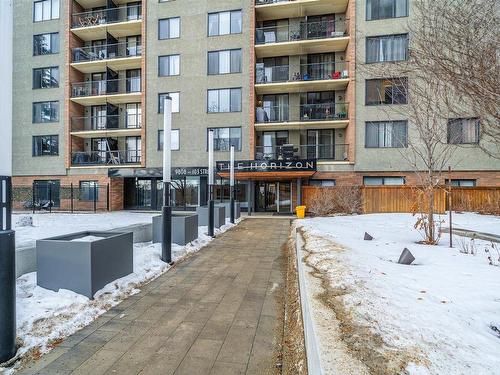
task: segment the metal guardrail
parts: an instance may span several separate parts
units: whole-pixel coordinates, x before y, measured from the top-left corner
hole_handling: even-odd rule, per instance
[[[259,45],[294,41],[320,39],[335,38],[343,37],[347,35],[347,30],[345,21],[338,21],[331,20],[327,21],[320,21],[302,22],[296,25],[269,26],[265,27],[256,28],[255,44]]]
[[[295,121],[321,121],[344,120],[348,118],[348,103],[339,102],[331,103],[305,104],[298,106],[280,105],[256,107],[256,123],[279,122],[284,122],[293,121],[296,114],[298,118]]]
[[[349,77],[348,68],[348,62],[341,61],[339,62],[332,62],[314,63],[300,64],[300,70],[290,74],[290,65],[284,65],[266,67],[262,64],[256,64],[256,84],[283,82],[296,81],[332,80],[339,79],[344,79]]]
[[[81,82],[72,84],[72,98],[79,97],[95,96],[130,93],[137,93],[141,91],[141,77],[132,77],[134,78],[112,79],[95,81]]]
[[[142,45],[131,45],[125,42],[111,44],[77,47],[72,49],[73,62],[87,62],[104,60],[122,58],[140,57],[142,54]]]
[[[115,23],[129,21],[136,21],[142,19],[142,8],[141,4],[131,5],[113,8],[94,10],[77,13],[72,14],[72,28],[78,28],[91,27],[95,26]]]

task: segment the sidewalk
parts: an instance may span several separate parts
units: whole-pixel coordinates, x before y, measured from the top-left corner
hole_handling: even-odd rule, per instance
[[[290,221],[286,219],[265,219],[244,220],[241,224],[217,238],[198,253],[143,288],[140,293],[129,298],[97,319],[94,323],[68,338],[53,350],[39,360],[30,364],[21,374],[42,374],[46,375],[71,374],[156,374],[272,374],[275,370],[275,345],[281,340],[276,295],[282,282],[280,247],[287,239]]]

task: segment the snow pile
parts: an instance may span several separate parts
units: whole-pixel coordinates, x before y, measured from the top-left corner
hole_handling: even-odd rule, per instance
[[[60,290],[56,292],[42,288],[36,285],[36,272],[23,275],[17,279],[17,314],[18,336],[22,342],[22,346],[18,352],[18,356],[22,356],[31,349],[38,348],[42,354],[50,350],[51,344],[54,340],[59,340],[72,334],[89,324],[99,316],[129,296],[138,293],[142,285],[156,278],[168,270],[170,266],[161,260],[161,243],[154,244],[150,242],[134,244],[134,272],[105,286],[102,290],[97,292],[92,300],[68,290]],[[199,238],[185,246],[173,244],[172,248],[174,261],[178,261],[190,254],[198,251],[213,239],[206,234],[208,227],[199,227]],[[226,222],[221,228],[214,231],[216,235],[223,233],[235,225]],[[0,374],[3,372],[0,366]]]
[[[500,327],[500,268],[488,264],[487,256],[484,250],[490,244],[484,241],[475,240],[477,255],[461,254],[455,235],[455,248],[449,249],[445,234],[438,246],[420,245],[421,235],[412,227],[416,219],[408,214],[373,214],[354,216],[341,216],[301,220],[296,223],[304,228],[308,249],[316,259],[316,264],[327,272],[331,287],[346,290],[344,301],[347,309],[352,311],[355,320],[375,334],[380,334],[387,344],[413,354],[420,358],[419,364],[409,363],[406,370],[409,374],[470,374],[481,375],[500,373],[500,337],[491,327]],[[495,233],[500,231],[500,217],[471,214],[454,214],[457,227]],[[404,246],[411,250],[416,259],[413,266],[396,264]],[[375,237],[372,241],[363,241],[364,231]]]
[[[92,235],[88,235],[86,236],[80,237],[70,240],[72,241],[89,242],[97,241],[100,240],[105,239],[105,237],[101,237]]]
[[[13,220],[16,224],[13,229],[16,231],[16,247],[35,247],[37,239],[45,238],[77,232],[85,230],[90,231],[104,231],[140,223],[151,223],[152,217],[158,215],[158,213],[145,213],[137,212],[120,211],[116,212],[94,213],[64,214],[66,213],[38,213],[30,215],[33,220],[33,226],[24,226],[22,218],[26,216],[25,214],[13,214]]]

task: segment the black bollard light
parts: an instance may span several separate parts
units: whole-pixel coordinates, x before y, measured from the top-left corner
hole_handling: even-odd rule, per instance
[[[172,117],[172,102],[171,97],[166,96],[164,100],[164,114],[163,149],[163,194],[162,221],[162,253],[161,260],[169,264],[172,264],[172,211],[170,195],[171,171],[171,139]]]
[[[214,237],[214,221],[215,217],[214,194],[214,159],[213,155],[214,149],[214,130],[210,128],[208,136],[208,180],[209,190],[208,213],[208,236]]]
[[[7,361],[14,357],[16,352],[16,316],[15,261],[15,233],[12,229],[12,97],[12,80],[13,66],[12,62],[13,40],[13,1],[0,1],[0,43],[2,50],[0,57],[0,74],[2,81],[0,88],[0,120],[0,235],[0,363]]]

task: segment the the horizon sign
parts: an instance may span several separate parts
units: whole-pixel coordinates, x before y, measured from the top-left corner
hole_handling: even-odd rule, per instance
[[[235,161],[235,172],[275,172],[298,171],[317,171],[317,166],[316,159],[304,159],[302,160],[292,160],[288,161],[284,160],[265,160],[261,161],[255,160],[249,160]],[[229,172],[229,162],[225,161],[220,161],[216,163],[217,172]]]

